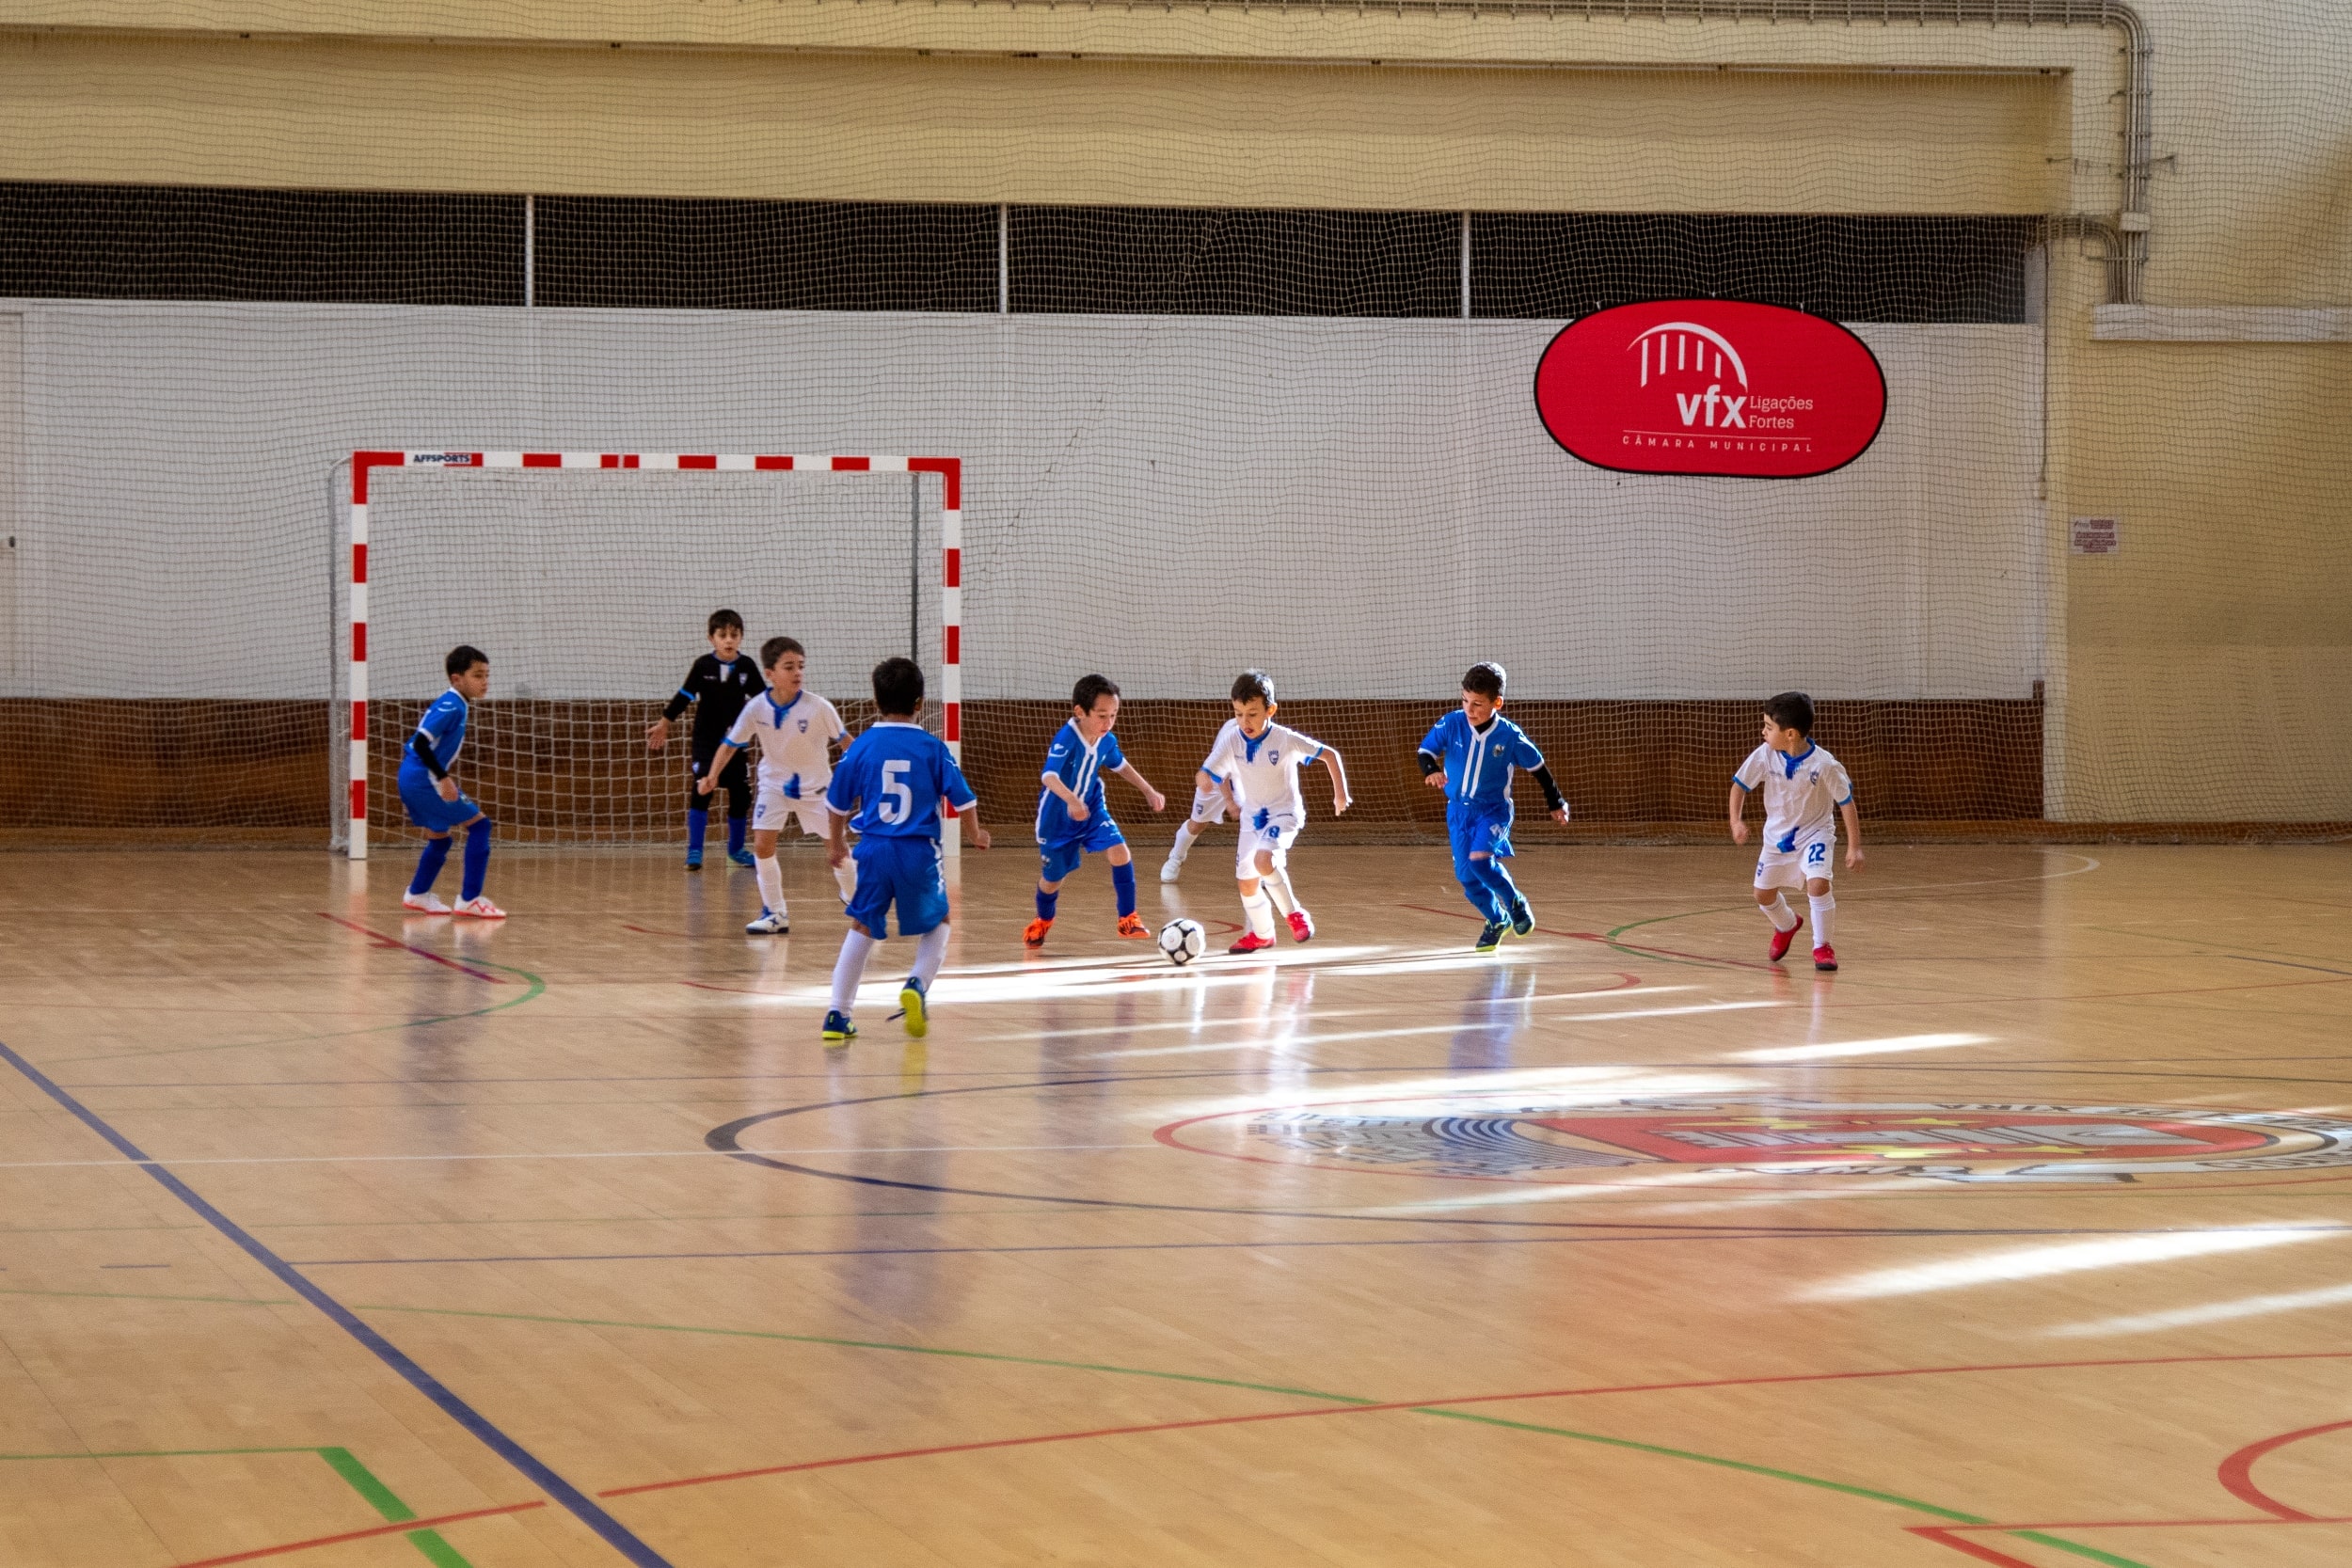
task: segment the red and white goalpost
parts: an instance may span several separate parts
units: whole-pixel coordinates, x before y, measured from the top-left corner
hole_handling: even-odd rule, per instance
[[[368,859],[369,497],[371,475],[374,469],[534,469],[636,471],[801,472],[940,475],[943,487],[940,536],[941,689],[937,695],[943,717],[943,737],[960,761],[962,753],[961,598],[961,458],[935,456],[482,451],[359,451],[352,453],[347,580],[350,630],[348,648],[348,854],[353,861]],[[943,840],[945,853],[957,853],[959,835],[951,820]]]

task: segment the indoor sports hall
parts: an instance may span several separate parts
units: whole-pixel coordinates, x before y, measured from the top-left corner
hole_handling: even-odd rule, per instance
[[[2319,0],[475,0],[0,1],[0,1568],[2340,1568],[2352,1551],[2352,12]]]

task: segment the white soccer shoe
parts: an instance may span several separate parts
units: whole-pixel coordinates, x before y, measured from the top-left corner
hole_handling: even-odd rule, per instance
[[[444,915],[452,912],[451,908],[435,894],[429,891],[423,894],[403,893],[402,905],[405,910],[418,913],[431,915]]]
[[[507,918],[506,912],[484,896],[478,895],[457,905],[452,912],[456,915],[486,920],[501,920]]]
[[[1175,883],[1180,879],[1183,863],[1180,859],[1171,858],[1165,862],[1160,870],[1159,879],[1163,883]]]
[[[760,917],[748,924],[745,928],[747,935],[785,935],[789,933],[788,922],[783,913],[764,910]]]

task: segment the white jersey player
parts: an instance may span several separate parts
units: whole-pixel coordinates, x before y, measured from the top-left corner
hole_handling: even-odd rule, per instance
[[[1334,815],[1343,814],[1351,803],[1342,760],[1337,751],[1272,721],[1277,708],[1271,677],[1251,670],[1237,678],[1231,691],[1236,721],[1225,729],[1197,778],[1200,785],[1224,794],[1237,811],[1239,831],[1236,870],[1248,927],[1230,952],[1249,954],[1274,946],[1274,913],[1279,902],[1296,941],[1310,941],[1315,931],[1310,914],[1296,903],[1287,878],[1287,854],[1307,818],[1296,775],[1300,767],[1320,760],[1332,775]]]
[[[1858,871],[1865,863],[1852,786],[1845,767],[1811,738],[1814,708],[1805,693],[1787,691],[1765,704],[1761,743],[1734,773],[1727,808],[1733,842],[1746,843],[1745,805],[1750,795],[1761,789],[1765,806],[1763,844],[1754,880],[1756,902],[1774,928],[1768,955],[1775,962],[1785,956],[1802,921],[1788,903],[1783,889],[1802,887],[1807,895],[1814,930],[1813,955],[1817,970],[1828,972],[1838,968],[1831,932],[1837,820],[1842,814],[1848,835],[1847,867]]]
[[[1197,840],[1210,827],[1225,821],[1231,804],[1223,788],[1204,785],[1196,781],[1196,789],[1189,816],[1179,827],[1168,857],[1161,869],[1160,879],[1165,883],[1173,883],[1180,879],[1182,866]],[[1225,744],[1228,735],[1238,730],[1238,720],[1227,720],[1220,729],[1211,749],[1213,753]]]
[[[825,794],[833,774],[833,748],[847,737],[846,728],[834,704],[803,689],[805,654],[802,644],[789,637],[775,637],[762,644],[761,655],[769,689],[745,704],[704,778],[704,792],[739,752],[756,742],[760,757],[752,823],[754,854],[763,902],[762,915],[745,928],[752,934],[786,934],[789,928],[776,847],[787,823],[796,818],[803,834],[822,838],[829,835],[831,812]],[[855,894],[855,863],[847,862],[834,873],[845,902]]]

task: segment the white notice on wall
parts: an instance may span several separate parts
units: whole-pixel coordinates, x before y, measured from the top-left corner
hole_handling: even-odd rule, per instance
[[[2070,553],[2080,555],[2111,555],[2119,552],[2120,545],[2119,518],[2111,516],[2078,517],[2072,518],[2070,541]]]

